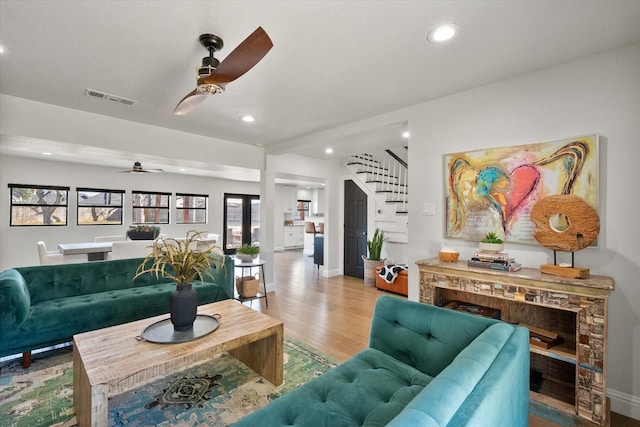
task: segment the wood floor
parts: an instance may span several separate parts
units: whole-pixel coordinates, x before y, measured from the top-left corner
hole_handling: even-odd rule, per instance
[[[277,290],[268,294],[269,307],[267,308],[264,299],[244,303],[246,305],[282,320],[285,326],[285,334],[306,343],[339,360],[346,360],[359,351],[367,347],[370,324],[375,302],[380,295],[387,294],[400,298],[404,297],[364,286],[363,280],[342,276],[329,278],[319,277],[312,257],[304,256],[301,251],[276,252],[274,259],[274,282]],[[611,427],[640,427],[640,421],[634,420],[612,413]],[[538,417],[530,416],[530,427],[558,426]]]

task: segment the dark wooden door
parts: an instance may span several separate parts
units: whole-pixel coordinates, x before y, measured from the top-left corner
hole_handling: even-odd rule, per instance
[[[361,255],[367,255],[367,249],[366,245],[367,237],[367,195],[351,180],[345,181],[344,218],[344,275],[360,278],[364,278],[364,267]]]

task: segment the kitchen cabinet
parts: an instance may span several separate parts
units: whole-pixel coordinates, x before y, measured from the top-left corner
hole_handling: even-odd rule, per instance
[[[291,226],[284,226],[284,247],[287,249],[303,247],[304,243],[304,227],[300,225],[295,225]]]

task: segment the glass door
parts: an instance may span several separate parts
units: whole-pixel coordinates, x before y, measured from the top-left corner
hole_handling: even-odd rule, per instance
[[[224,228],[226,231],[223,238],[224,251],[228,254],[234,254],[238,248],[245,244],[259,246],[260,232],[260,200],[258,195],[233,194],[225,193],[224,198]]]

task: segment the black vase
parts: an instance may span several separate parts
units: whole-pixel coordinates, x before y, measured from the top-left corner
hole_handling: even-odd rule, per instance
[[[198,302],[197,301],[197,292],[192,288],[192,284],[188,284],[186,285],[176,286],[176,289],[172,292],[170,300],[170,314],[172,323],[175,331],[187,331],[193,329],[193,324],[196,318]]]

